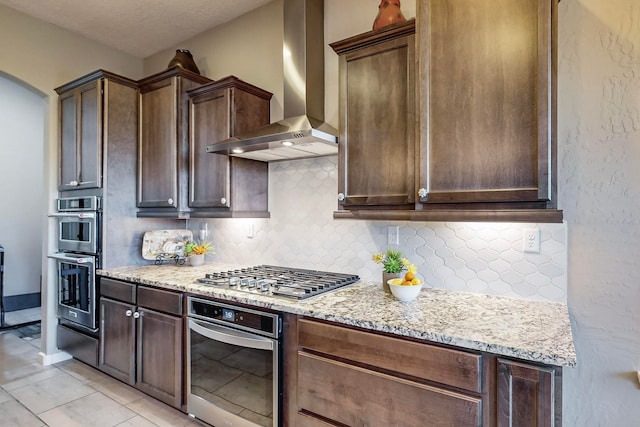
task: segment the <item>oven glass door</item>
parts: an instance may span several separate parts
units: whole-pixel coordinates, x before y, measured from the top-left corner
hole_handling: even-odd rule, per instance
[[[58,312],[58,316],[91,329],[96,329],[95,300],[95,257],[65,253],[57,253],[49,256],[56,260],[58,277],[57,278]]]
[[[97,213],[61,213],[53,215],[58,218],[58,249],[71,251],[91,253],[97,253],[98,249],[97,228]]]
[[[190,318],[188,341],[188,412],[193,415],[213,425],[253,426],[278,426],[279,397],[278,373],[278,349],[277,340]]]

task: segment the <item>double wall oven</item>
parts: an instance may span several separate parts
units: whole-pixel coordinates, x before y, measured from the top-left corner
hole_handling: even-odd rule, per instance
[[[96,302],[97,294],[95,270],[100,267],[101,259],[101,197],[92,195],[56,199],[56,212],[50,216],[57,218],[57,252],[48,256],[56,261],[57,278],[56,282],[57,300],[57,313],[61,323],[66,324],[86,330],[96,332],[98,319],[96,313],[97,306]]]

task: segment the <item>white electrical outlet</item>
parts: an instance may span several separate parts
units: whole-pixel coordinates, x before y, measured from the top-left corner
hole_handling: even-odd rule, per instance
[[[246,236],[251,239],[255,237],[255,233],[254,224],[248,224],[246,228]]]
[[[388,244],[393,245],[399,245],[399,226],[388,226]]]
[[[540,229],[523,229],[523,252],[532,253],[540,253]]]

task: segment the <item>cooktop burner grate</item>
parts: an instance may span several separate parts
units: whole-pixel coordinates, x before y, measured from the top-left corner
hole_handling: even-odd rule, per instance
[[[359,281],[359,276],[355,275],[312,270],[300,269],[266,265],[260,265],[252,267],[206,274],[204,278],[196,279],[200,284],[241,291],[251,292],[259,294],[297,299],[304,299],[316,295],[328,292]]]

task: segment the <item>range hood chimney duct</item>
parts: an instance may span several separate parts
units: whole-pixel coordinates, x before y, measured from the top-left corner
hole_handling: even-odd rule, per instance
[[[283,65],[284,77],[283,98],[284,119],[259,128],[253,131],[206,146],[208,153],[224,154],[264,161],[273,161],[332,155],[337,153],[337,130],[324,122],[324,0],[284,0],[284,21]]]

